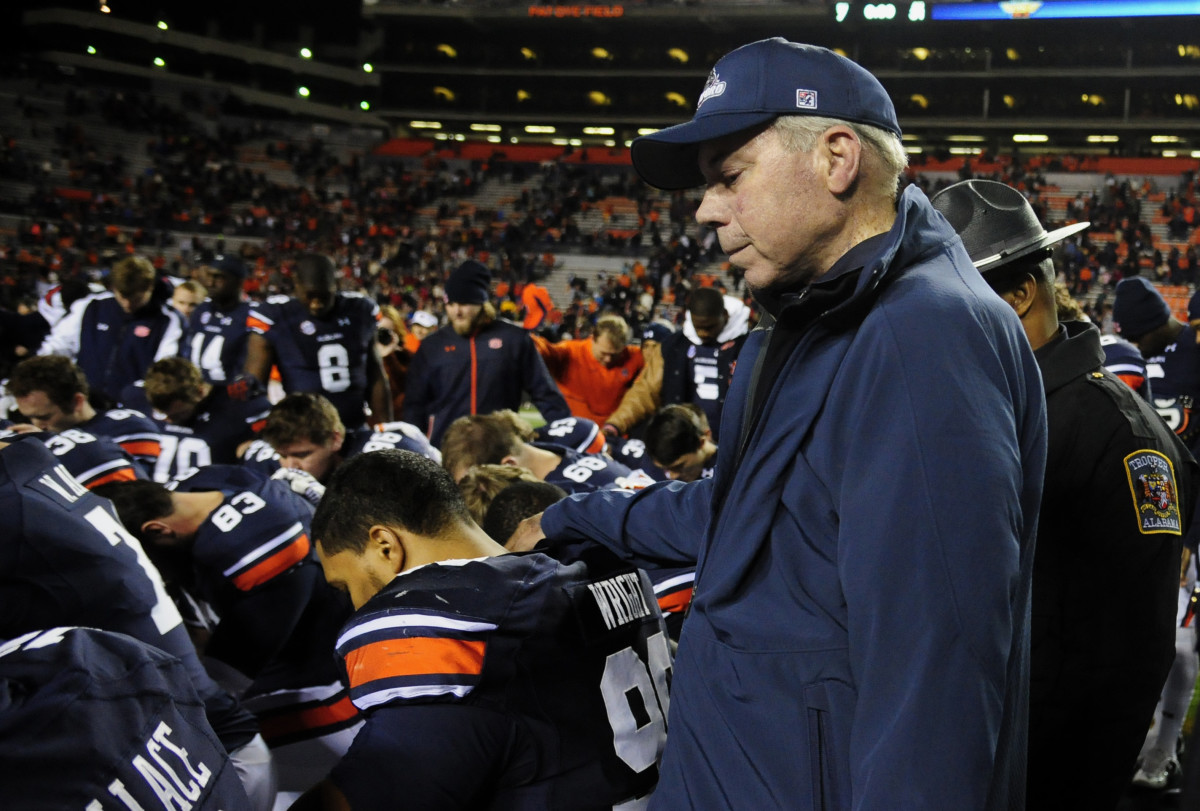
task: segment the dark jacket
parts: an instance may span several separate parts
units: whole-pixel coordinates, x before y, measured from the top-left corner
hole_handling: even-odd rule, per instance
[[[746,341],[724,409],[716,476],[692,483],[665,482],[634,493],[606,492],[573,496],[546,509],[541,526],[549,538],[591,537],[647,566],[697,563],[695,597],[678,646],[663,775],[651,809],[965,809],[991,811],[1019,807],[1024,795],[1030,578],[1045,459],[1044,398],[1036,363],[1015,314],[983,282],[953,231],[912,186],[903,194],[891,232],[861,244],[818,281],[787,297],[775,328],[754,330]]]
[[[1058,338],[1036,351],[1046,391],[1049,437],[1047,469],[1035,557],[1031,641],[1031,685],[1028,808],[1114,809],[1127,785],[1174,655],[1181,543],[1195,504],[1199,479],[1190,453],[1146,402],[1103,366],[1104,355],[1096,328],[1080,321],[1062,324]]]
[[[519,410],[526,391],[546,422],[570,416],[566,402],[550,375],[529,334],[514,324],[498,320],[484,326],[470,337],[459,336],[450,325],[443,327],[423,340],[409,368],[402,419],[425,432],[435,447],[439,446],[442,434],[453,420],[464,415],[489,413],[503,409]]]

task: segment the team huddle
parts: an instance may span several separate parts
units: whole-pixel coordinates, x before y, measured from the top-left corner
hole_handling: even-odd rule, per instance
[[[16,365],[5,387],[14,407],[2,435],[0,491],[11,523],[0,590],[0,671],[9,690],[31,689],[20,717],[5,715],[0,796],[27,808],[30,797],[45,796],[44,807],[145,808],[391,807],[397,795],[418,808],[644,807],[654,788],[665,739],[673,645],[690,598],[694,570],[679,566],[648,574],[597,546],[556,544],[515,554],[502,546],[521,521],[571,493],[642,488],[668,475],[643,461],[639,444],[610,446],[599,424],[570,415],[526,332],[488,316],[477,285],[451,289],[449,310],[468,310],[471,344],[490,329],[505,336],[478,342],[513,354],[514,365],[491,364],[497,387],[476,380],[473,395],[505,409],[460,414],[455,369],[433,369],[405,407],[418,409],[423,391],[436,403],[424,429],[396,418],[376,343],[378,306],[361,295],[339,292],[329,260],[305,255],[295,266],[296,295],[249,303],[239,293],[244,267],[233,257],[213,257],[205,269],[211,293],[184,322],[163,300],[170,291],[142,259],[132,258],[113,271],[113,290],[71,303],[39,354]],[[83,715],[90,739],[37,735],[29,719],[62,704]],[[142,375],[89,372],[87,357],[146,359]],[[536,430],[513,411],[528,391],[554,419]],[[42,788],[48,770],[71,760],[73,778]],[[441,364],[437,341],[464,341],[450,325],[425,351]],[[479,268],[470,262],[451,279],[479,282]],[[73,357],[52,351],[65,343],[77,347]],[[120,337],[100,352],[86,346]],[[430,440],[438,425],[444,454]]]

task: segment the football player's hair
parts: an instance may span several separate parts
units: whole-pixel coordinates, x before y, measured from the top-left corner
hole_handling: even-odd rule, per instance
[[[126,298],[131,298],[152,289],[155,283],[157,272],[149,260],[142,256],[134,255],[122,259],[113,266],[110,277],[112,291]]]
[[[112,501],[122,525],[141,542],[145,543],[149,540],[148,535],[143,529],[143,525],[147,522],[168,517],[175,511],[170,492],[160,483],[147,480],[138,480],[123,482],[111,482],[95,487],[92,492]]]
[[[482,464],[471,467],[466,475],[457,484],[472,517],[481,526],[484,518],[495,495],[516,481],[540,481],[528,468],[514,465],[494,464]]]
[[[513,411],[505,409],[488,414],[470,415],[458,418],[447,429],[441,441],[442,464],[444,468],[452,473],[457,470],[484,464],[500,464],[505,457],[519,450],[522,443],[530,441],[534,438],[534,430]]]
[[[86,374],[67,357],[54,355],[32,357],[22,361],[15,366],[7,383],[7,390],[13,397],[24,397],[35,391],[42,391],[50,401],[64,411],[73,411],[75,394],[89,395],[89,389]]]
[[[623,347],[628,344],[632,337],[632,330],[624,319],[616,313],[606,313],[596,320],[593,336],[593,340],[601,335],[606,335],[617,345]]]
[[[567,493],[562,488],[544,481],[519,480],[511,484],[496,494],[487,510],[484,520],[481,525],[485,532],[497,542],[503,545],[509,540],[522,520],[542,512],[548,507],[566,497]]]
[[[262,432],[262,438],[275,448],[289,445],[296,442],[310,441],[318,445],[324,445],[332,440],[334,433],[345,433],[344,425],[335,406],[326,398],[320,394],[298,392],[287,395],[272,407]]]
[[[147,371],[144,380],[144,389],[147,399],[154,408],[160,411],[167,411],[175,401],[199,402],[204,396],[205,381],[201,372],[190,360],[182,357],[167,357],[154,362]]]
[[[690,291],[687,309],[694,317],[700,317],[704,318],[720,316],[726,314],[723,295],[717,289],[709,287],[700,287]]]
[[[693,404],[673,404],[660,409],[651,419],[647,425],[644,433],[645,444],[652,460],[662,466],[670,465],[684,455],[699,450],[703,445],[705,433],[709,430],[706,418],[701,410]]]
[[[360,555],[368,542],[368,534],[372,526],[397,527],[426,538],[437,538],[459,522],[472,519],[460,492],[448,472],[433,461],[410,451],[387,449],[357,455],[341,465],[331,479],[311,522],[312,536],[329,556],[346,550]]]
[[[206,287],[198,281],[192,279],[188,279],[176,286],[175,291],[181,290],[185,290],[198,295],[202,298],[207,296],[208,292]]]
[[[336,289],[336,270],[331,259],[323,254],[307,253],[299,256],[296,260],[294,266],[295,279],[297,283],[309,288],[324,289]]]

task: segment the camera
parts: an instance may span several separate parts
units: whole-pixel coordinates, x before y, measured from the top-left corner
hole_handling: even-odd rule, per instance
[[[396,338],[396,334],[391,328],[385,327],[380,327],[377,331],[376,342],[383,346],[389,346]]]

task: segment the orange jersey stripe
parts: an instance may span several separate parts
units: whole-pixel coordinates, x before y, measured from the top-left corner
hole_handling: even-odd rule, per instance
[[[330,706],[318,706],[285,713],[276,716],[260,719],[260,730],[268,744],[274,740],[308,730],[317,730],[323,727],[336,725],[354,718],[359,714],[347,695]]]
[[[250,315],[248,316],[246,325],[248,329],[258,329],[264,332],[270,331],[272,325]]]
[[[691,602],[692,596],[692,587],[687,588],[660,596],[657,601],[661,612],[665,614],[672,613],[679,613],[685,611]]]
[[[86,484],[86,486],[89,490],[104,484],[112,482],[136,481],[137,477],[135,471],[130,467],[125,467],[98,478]]]
[[[245,571],[233,577],[232,582],[239,590],[247,591],[269,580],[302,560],[310,553],[310,543],[306,534],[302,534],[296,539]]]
[[[458,674],[477,675],[481,673],[486,645],[485,641],[426,637],[387,639],[366,645],[351,652],[346,658],[347,671],[352,688],[377,680],[396,677],[435,674]]]
[[[157,458],[161,452],[161,446],[159,442],[151,440],[134,440],[119,444],[121,448],[133,456],[152,457]]]

